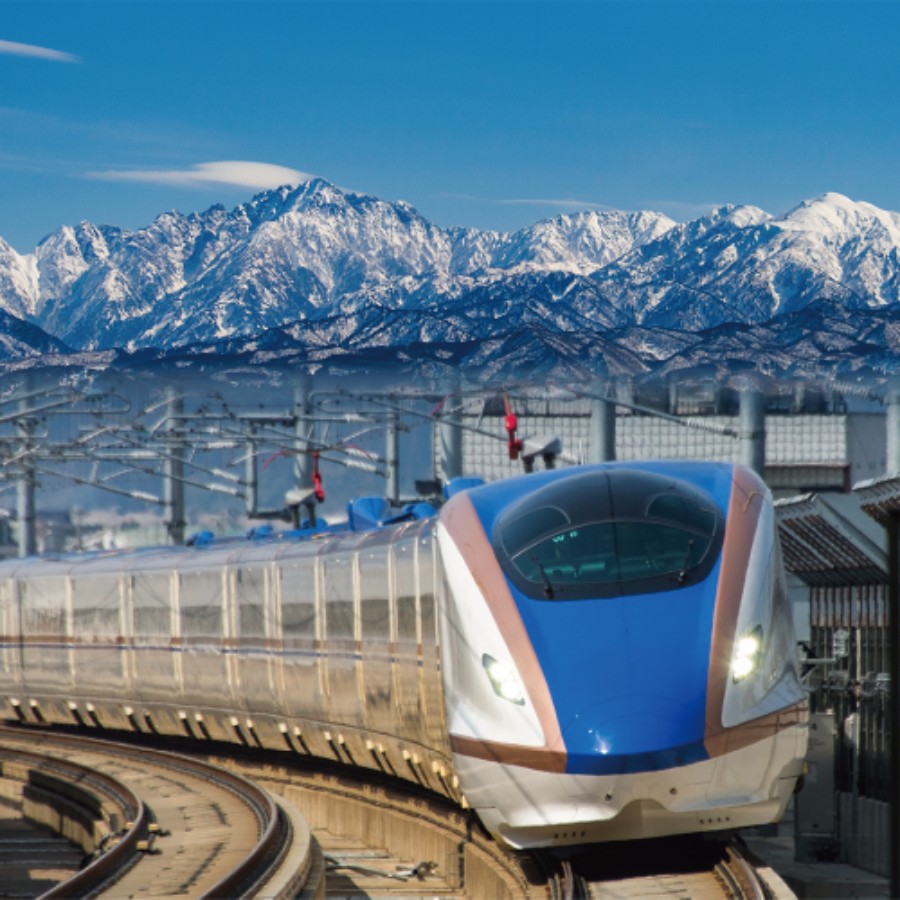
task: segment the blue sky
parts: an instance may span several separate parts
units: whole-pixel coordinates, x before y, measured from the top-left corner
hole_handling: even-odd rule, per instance
[[[231,208],[270,184],[318,175],[346,189],[407,201],[435,223],[511,230],[552,215],[584,208],[655,209],[683,221],[724,203],[750,203],[777,214],[828,190],[900,211],[900,4],[889,0],[712,0],[599,0],[542,2],[413,0],[315,3],[257,0],[176,2],[0,0],[0,236],[23,253],[60,225],[87,220],[138,229],[165,210],[199,211],[219,202]]]

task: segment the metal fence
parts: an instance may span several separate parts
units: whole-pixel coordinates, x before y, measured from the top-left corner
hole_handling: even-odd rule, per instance
[[[890,698],[890,644],[888,628],[888,592],[886,584],[812,588],[810,595],[810,657],[830,661],[822,666],[822,675],[816,679],[811,701],[812,712],[832,711],[838,730],[838,755],[835,772],[837,790],[888,803],[891,783],[889,753],[891,735]]]

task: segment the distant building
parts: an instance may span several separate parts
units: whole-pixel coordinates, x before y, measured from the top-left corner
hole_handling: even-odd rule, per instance
[[[900,509],[900,478],[893,475],[855,484],[851,492],[807,494],[777,502],[776,513],[798,628],[807,661],[806,672],[814,724],[819,726],[817,741],[811,731],[810,758],[812,776],[797,801],[798,856],[816,860],[830,839],[840,859],[883,876],[889,875],[891,854],[890,825],[890,665],[888,545],[886,528],[888,512]]]
[[[793,395],[767,400],[765,422],[765,479],[777,497],[815,491],[849,492],[853,484],[884,475],[886,463],[886,415],[882,410],[850,411],[839,396],[826,401],[820,394],[808,394],[798,400]],[[617,404],[614,426],[615,459],[698,459],[736,463],[741,458],[740,425],[736,399],[723,399],[706,385],[700,394],[629,395],[624,405]],[[536,438],[539,445],[551,436],[559,438],[563,450],[556,462],[561,465],[597,460],[595,406],[590,399],[559,399],[536,396],[534,392],[509,399],[518,421],[518,438]],[[493,481],[523,472],[522,462],[508,459],[504,398],[495,396],[468,403],[460,418],[463,429],[462,464],[464,473]],[[435,471],[441,473],[440,442],[435,441]]]

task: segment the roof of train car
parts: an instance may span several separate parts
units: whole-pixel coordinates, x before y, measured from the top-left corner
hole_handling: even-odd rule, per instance
[[[427,520],[427,516],[416,516],[374,525],[356,530],[343,523],[318,529],[287,530],[253,529],[244,536],[216,538],[209,535],[185,545],[169,545],[132,549],[96,550],[46,554],[0,561],[0,578],[57,577],[74,573],[102,575],[130,571],[185,571],[208,568],[212,565],[223,566],[270,562],[281,558],[314,556],[326,549],[355,548],[371,543],[390,541],[409,530],[408,525]]]

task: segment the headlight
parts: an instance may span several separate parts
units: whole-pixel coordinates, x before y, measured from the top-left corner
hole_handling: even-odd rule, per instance
[[[482,661],[485,671],[494,691],[499,697],[517,705],[525,705],[525,692],[516,672],[509,666],[497,660],[488,654],[483,654]]]
[[[738,682],[746,678],[758,668],[762,647],[762,630],[760,626],[756,627],[739,638],[735,645],[731,668],[734,682]]]

